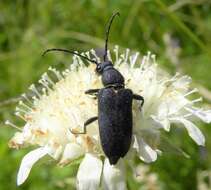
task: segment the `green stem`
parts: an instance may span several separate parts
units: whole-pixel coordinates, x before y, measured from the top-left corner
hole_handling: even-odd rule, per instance
[[[205,52],[209,54],[207,55],[211,55],[211,53],[209,49],[195,34],[180,20],[175,14],[171,12],[165,4],[160,0],[155,0],[155,1],[164,13],[169,16],[169,17],[187,36],[196,44]]]

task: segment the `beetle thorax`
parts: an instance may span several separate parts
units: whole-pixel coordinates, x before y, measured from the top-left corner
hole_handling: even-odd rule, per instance
[[[98,73],[102,75],[102,82],[104,86],[113,85],[120,86],[124,86],[124,78],[120,72],[114,68],[112,63],[110,61],[107,61],[103,62],[96,66],[98,67],[96,69],[97,73]]]
[[[120,72],[114,68],[113,67],[108,69],[107,69],[103,71],[102,76],[102,82],[104,86],[113,85],[124,85],[124,78]]]

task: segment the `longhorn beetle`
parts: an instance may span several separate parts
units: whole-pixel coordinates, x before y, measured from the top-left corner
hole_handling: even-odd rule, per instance
[[[44,56],[47,52],[54,51],[61,51],[77,55],[87,60],[92,63],[96,64],[96,72],[102,76],[102,82],[105,88],[97,89],[90,89],[84,92],[90,95],[96,95],[98,102],[98,116],[92,117],[85,122],[84,125],[83,131],[78,133],[71,131],[72,133],[79,134],[86,134],[86,126],[97,120],[98,120],[100,137],[101,143],[102,148],[105,154],[108,158],[111,165],[113,165],[117,163],[120,157],[124,157],[129,150],[132,138],[132,128],[133,124],[132,117],[132,103],[133,99],[141,101],[141,107],[144,103],[144,98],[141,96],[133,93],[131,89],[125,88],[125,83],[124,78],[120,72],[114,68],[112,62],[108,60],[107,54],[109,33],[111,25],[115,16],[119,15],[118,11],[112,15],[108,23],[106,31],[105,50],[102,62],[98,63],[98,62],[78,53],[69,50],[56,48],[48,49],[43,53]]]

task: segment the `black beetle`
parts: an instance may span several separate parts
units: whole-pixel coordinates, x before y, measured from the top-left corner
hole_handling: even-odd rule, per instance
[[[110,29],[112,22],[116,15],[119,15],[118,11],[117,13],[113,14],[108,23],[108,27],[106,31],[106,35],[105,50],[103,58],[104,58],[103,62],[99,63],[97,61],[89,59],[88,57],[79,54],[73,51],[68,50],[64,49],[55,48],[46,50],[43,55],[50,51],[61,51],[77,55],[91,62],[96,64],[96,72],[102,76],[102,82],[105,88],[99,89],[91,89],[84,92],[87,94],[95,94],[98,99],[98,116],[93,117],[87,120],[84,124],[84,131],[76,134],[86,134],[86,126],[97,120],[99,125],[100,138],[103,151],[108,158],[111,165],[113,165],[117,163],[120,157],[124,157],[129,150],[132,138],[132,128],[133,124],[132,117],[132,101],[133,99],[142,101],[141,104],[143,107],[144,99],[141,95],[133,94],[132,90],[125,88],[124,78],[120,72],[114,68],[112,62],[108,61],[107,54],[107,50],[108,38]]]

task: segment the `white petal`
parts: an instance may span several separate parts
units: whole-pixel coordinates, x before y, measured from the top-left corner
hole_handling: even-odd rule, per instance
[[[126,185],[125,176],[125,169],[124,164],[122,159],[119,159],[118,163],[115,165],[110,165],[109,161],[106,157],[104,164],[103,173],[103,189],[106,190],[125,190],[127,189]]]
[[[41,158],[45,156],[47,153],[48,155],[48,148],[44,147],[39,147],[41,148],[38,148],[30,152],[26,155],[24,157],[22,160],[21,165],[18,172],[17,181],[17,185],[20,185],[24,183],[24,182],[27,178],[33,165]]]
[[[170,130],[170,123],[168,119],[167,118],[161,119],[158,118],[158,117],[151,115],[152,120],[155,122],[156,123],[154,123],[157,127],[162,128],[169,132]]]
[[[161,103],[158,108],[158,118],[163,118],[168,116],[169,110],[167,102],[165,102],[165,101]]]
[[[172,92],[171,95],[172,96],[170,96],[166,99],[166,103],[168,106],[168,115],[172,115],[177,113],[181,111],[181,109],[183,109],[186,105],[190,104],[190,101],[183,96],[184,95],[177,93],[179,92]]]
[[[207,123],[211,123],[211,110],[206,110],[208,111],[200,111],[196,112],[196,115],[202,120]]]
[[[191,77],[187,76],[183,76],[181,77],[173,83],[173,85],[176,89],[187,90],[189,88],[189,84],[190,84],[192,80]]]
[[[162,120],[160,120],[160,123],[166,131],[170,131],[170,123],[168,119],[166,118]]]
[[[204,136],[200,130],[191,122],[183,118],[174,118],[173,121],[183,123],[185,127],[188,131],[189,136],[199,145],[200,145],[204,146],[205,144],[205,140]]]
[[[211,110],[205,110],[207,111],[197,109],[195,108],[185,108],[194,115],[201,119],[203,121],[207,123],[211,123]]]
[[[78,158],[83,155],[84,151],[82,147],[79,145],[75,143],[70,143],[66,145],[64,151],[62,158],[60,162],[61,165],[64,165],[72,161],[73,160]]]
[[[142,139],[144,138],[141,138],[135,135],[135,142],[137,151],[139,154],[140,159],[147,163],[154,162],[157,158],[157,154],[156,150],[154,150]]]
[[[54,160],[58,160],[62,154],[63,153],[63,149],[62,145],[55,144],[53,141],[49,141],[48,147],[49,151],[48,152],[49,156],[51,156]]]
[[[100,180],[102,169],[102,161],[98,158],[91,154],[87,153],[84,158],[79,167],[77,175],[77,189],[80,190],[93,190],[98,189],[100,184]]]

